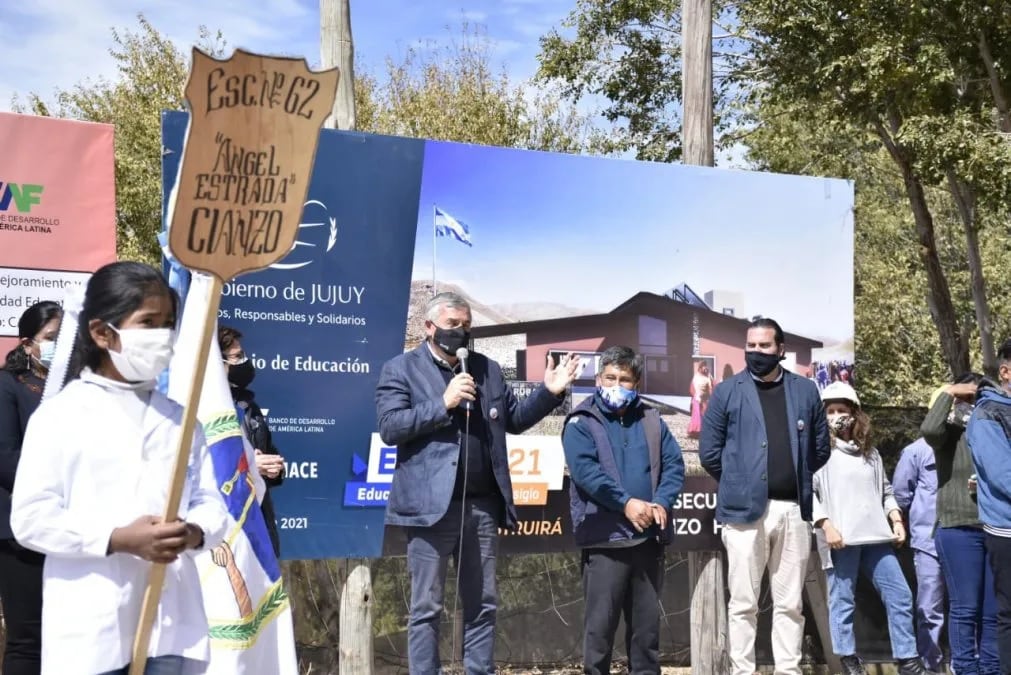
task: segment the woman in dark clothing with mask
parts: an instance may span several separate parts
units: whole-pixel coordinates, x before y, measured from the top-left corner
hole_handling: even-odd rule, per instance
[[[21,316],[18,325],[19,345],[6,356],[6,362],[0,370],[0,601],[3,607],[7,633],[2,672],[7,675],[37,675],[40,671],[42,588],[44,556],[20,546],[14,539],[10,526],[11,495],[21,451],[22,441],[29,417],[40,403],[62,316],[61,306],[57,302],[43,301],[29,307]]]
[[[261,506],[275,555],[279,557],[280,549],[275,516],[270,491],[284,481],[284,462],[273,442],[270,430],[262,411],[254,399],[254,393],[249,387],[255,376],[255,368],[244,352],[241,344],[242,334],[234,328],[219,326],[218,339],[223,360],[226,365],[231,392],[246,437],[255,450],[256,467],[267,487]]]

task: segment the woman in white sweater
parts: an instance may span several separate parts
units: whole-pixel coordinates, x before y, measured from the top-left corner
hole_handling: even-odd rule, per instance
[[[833,440],[833,449],[829,462],[815,474],[813,513],[820,555],[828,576],[830,625],[834,651],[841,657],[844,675],[857,675],[867,673],[857,656],[853,626],[855,592],[858,575],[862,572],[871,579],[886,609],[893,655],[898,663],[900,675],[918,675],[926,673],[918,657],[913,622],[913,597],[893,549],[907,539],[901,512],[895,500],[879,454],[870,442],[870,420],[861,408],[856,392],[848,384],[837,382],[824,388],[822,395]]]

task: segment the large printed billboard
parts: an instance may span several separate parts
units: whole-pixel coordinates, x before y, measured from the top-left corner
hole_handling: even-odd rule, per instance
[[[746,323],[756,314],[777,318],[787,332],[787,366],[816,380],[822,352],[835,354],[837,372],[850,365],[853,333],[853,185],[846,181],[576,156],[323,130],[297,242],[289,256],[271,269],[242,276],[225,286],[219,323],[238,328],[259,372],[254,387],[287,465],[285,484],[273,491],[284,558],[376,557],[384,551],[383,514],[397,454],[376,433],[374,391],[382,363],[424,339],[424,304],[436,291],[455,290],[469,299],[474,313],[474,349],[498,360],[520,396],[543,377],[545,361],[569,350],[581,353],[586,364],[565,404],[524,435],[509,438],[509,460],[521,522],[519,532],[503,539],[503,546],[516,551],[571,547],[567,519],[556,513],[567,482],[559,439],[564,411],[592,392],[598,354],[613,344],[627,344],[646,356],[642,398],[659,408],[685,451],[695,450],[699,420],[713,385],[742,368]],[[690,547],[709,548],[716,531],[706,510],[708,483],[701,478],[683,515],[686,536],[705,537]],[[165,194],[171,191],[186,125],[185,113],[166,113],[163,121]],[[397,552],[399,535],[391,533],[386,552]]]

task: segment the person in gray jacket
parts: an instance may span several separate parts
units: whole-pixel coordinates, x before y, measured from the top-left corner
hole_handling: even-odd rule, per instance
[[[853,623],[856,583],[861,571],[871,578],[885,606],[893,655],[898,663],[898,675],[923,675],[925,671],[919,658],[913,624],[913,597],[894,550],[907,537],[901,511],[895,499],[880,456],[870,441],[870,420],[860,407],[859,399],[853,388],[843,382],[835,382],[824,388],[822,395],[833,440],[833,448],[829,462],[814,475],[814,518],[820,555],[828,576],[830,628],[834,652],[841,657],[844,675],[867,675],[857,655]]]
[[[429,675],[440,672],[439,631],[448,561],[455,558],[459,576],[458,592],[463,611],[463,662],[468,675],[493,673],[497,595],[495,574],[499,527],[513,529],[517,523],[506,448],[506,433],[519,434],[540,421],[562,402],[562,396],[580,368],[580,358],[568,355],[545,369],[544,383],[522,402],[515,399],[498,363],[480,354],[464,355],[470,340],[471,308],[464,298],[454,293],[440,293],[427,304],[425,326],[428,339],[413,350],[394,357],[383,366],[376,389],[377,420],[382,441],[397,447],[397,462],[387,506],[386,523],[406,527],[408,569],[411,579],[411,604],[408,622],[408,653],[410,674]]]

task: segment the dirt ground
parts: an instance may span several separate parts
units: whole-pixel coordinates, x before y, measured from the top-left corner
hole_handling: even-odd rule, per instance
[[[500,669],[498,672],[504,675],[579,675],[583,672],[581,668],[568,668],[564,669],[547,669],[543,670],[533,669],[514,670],[510,669]],[[897,669],[891,665],[882,665],[864,664],[869,675],[895,675]],[[691,668],[663,667],[660,675],[691,675]],[[829,675],[827,666],[806,666],[802,668],[805,675]],[[629,670],[622,668],[612,668],[611,675],[626,675]],[[770,667],[760,667],[759,671],[762,675],[774,673],[774,669]]]
[[[514,670],[510,669],[500,669],[498,672],[504,675],[578,675],[582,672],[581,668],[565,668],[561,669],[547,669],[543,670],[533,669]],[[896,669],[894,665],[872,664],[864,664],[869,675],[895,675]],[[669,667],[663,667],[660,675],[691,675],[691,668]],[[803,666],[804,675],[829,675],[827,666]],[[611,675],[626,675],[629,671],[624,668],[612,668]],[[769,666],[758,668],[762,675],[774,673],[774,669]]]

